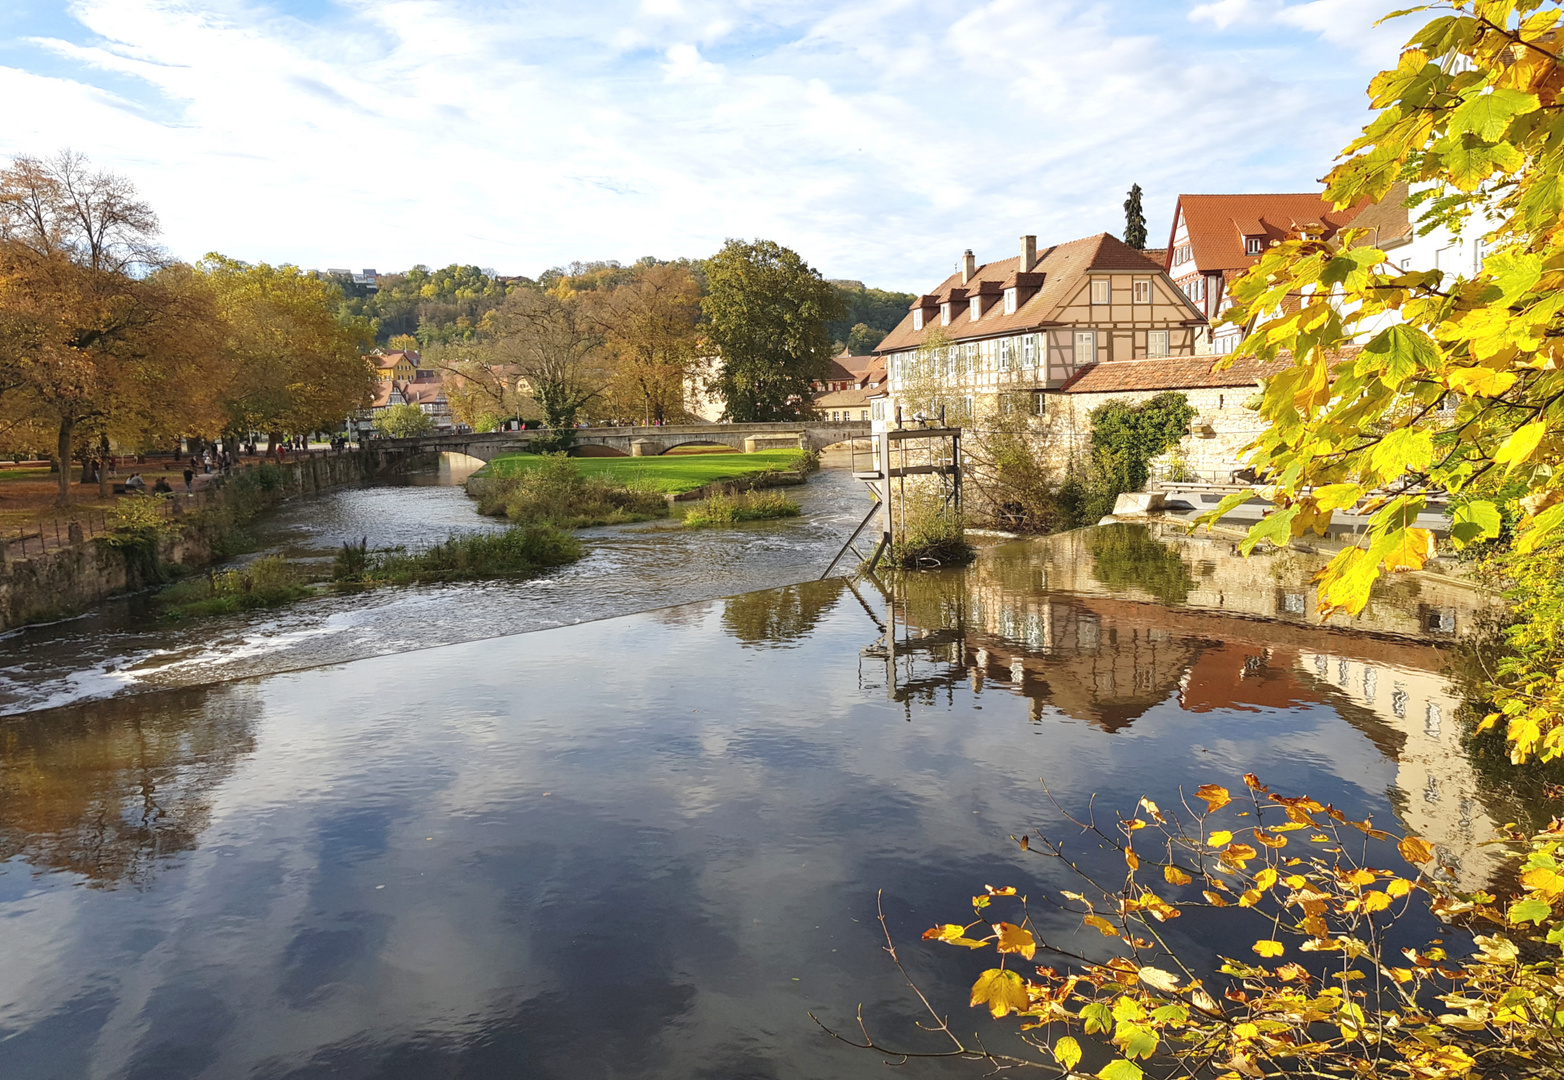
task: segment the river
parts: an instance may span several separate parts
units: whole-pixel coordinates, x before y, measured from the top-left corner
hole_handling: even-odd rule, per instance
[[[844,1080],[882,1069],[879,1059],[827,1039],[808,1016],[851,1030],[858,1005],[876,1036],[912,1048],[937,1048],[915,1025],[918,1004],[883,952],[878,910],[929,999],[998,1049],[1015,1045],[1010,1026],[966,1009],[967,991],[986,958],[918,939],[930,924],[970,919],[970,897],[986,884],[1017,886],[1037,900],[1076,886],[1060,865],[1020,848],[1011,836],[1061,836],[1082,868],[1123,879],[1123,862],[1079,837],[1060,810],[1129,811],[1142,794],[1169,808],[1200,783],[1241,784],[1241,773],[1428,838],[1464,884],[1482,884],[1494,870],[1475,843],[1511,813],[1462,756],[1457,698],[1440,673],[1482,604],[1458,583],[1409,579],[1368,614],[1371,633],[1312,627],[1293,600],[1317,562],[1290,555],[1242,561],[1222,542],[1175,540],[1131,527],[991,546],[972,569],[919,575],[892,589],[834,580],[715,598],[768,575],[815,576],[859,502],[848,478],[827,472],[802,492],[816,516],[722,536],[632,528],[596,531],[585,562],[544,582],[383,593],[361,611],[329,599],[247,625],[200,633],[148,629],[131,607],[21,635],[42,671],[47,652],[99,658],[77,701],[0,720],[0,1076],[11,1078],[679,1078]],[[462,516],[455,490],[362,488],[288,510],[267,526],[266,545],[322,554],[374,515],[386,541]],[[1243,951],[1264,929],[1236,907],[1215,920],[1192,913],[1167,931],[1197,962]],[[1049,939],[1105,956],[1102,937],[1059,911],[1041,916]],[[926,1061],[912,1076],[974,1076],[973,1068]],[[109,672],[116,645],[83,641],[102,631],[138,662]],[[90,696],[103,680],[120,687],[166,690]],[[159,663],[139,635],[168,634]],[[616,616],[680,595],[690,602]],[[68,693],[40,677],[34,695]]]
[[[173,625],[159,619],[145,597],[122,598],[80,617],[0,634],[6,661],[0,673],[0,714],[146,690],[196,685],[581,622],[818,578],[863,514],[867,495],[846,469],[830,468],[787,492],[804,508],[800,518],[723,530],[685,530],[671,520],[580,531],[589,552],[579,563],[531,580],[433,585],[322,597],[275,610]],[[367,538],[372,546],[421,545],[455,531],[499,530],[505,523],[478,515],[447,461],[440,471],[413,475],[398,483],[341,488],[284,505],[251,528],[258,545],[248,559],[271,554],[329,562],[344,541]]]

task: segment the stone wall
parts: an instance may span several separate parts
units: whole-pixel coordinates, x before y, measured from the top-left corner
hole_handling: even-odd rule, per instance
[[[1182,478],[1227,483],[1232,472],[1242,466],[1242,450],[1264,430],[1259,414],[1243,407],[1256,391],[1252,386],[1179,390],[1197,411],[1190,435],[1185,436],[1174,450],[1153,461],[1154,472],[1162,472],[1175,462],[1191,475]],[[1135,406],[1167,390],[1084,394],[1052,393],[1044,395],[1045,413],[1034,422],[1046,462],[1053,468],[1062,471],[1089,460],[1092,433],[1091,412],[1105,403],[1116,401]]]
[[[16,559],[0,543],[0,631],[79,613],[114,595],[145,587],[155,568],[142,563],[146,555],[113,546],[101,537]],[[192,567],[209,564],[224,537],[238,524],[233,513],[219,512],[233,506],[228,492],[219,480],[197,511],[179,515],[182,523],[176,533],[164,537],[159,544],[158,562]],[[372,477],[375,464],[371,455],[349,453],[338,455],[318,455],[277,466],[283,474],[282,480],[252,512],[294,497]]]

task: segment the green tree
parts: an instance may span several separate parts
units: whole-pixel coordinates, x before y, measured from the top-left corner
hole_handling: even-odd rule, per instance
[[[880,334],[873,344],[888,333],[905,318],[910,305],[915,298],[913,294],[865,287],[861,282],[832,281],[846,305],[842,315],[827,322],[827,329],[834,341],[850,345],[849,337],[859,323]]]
[[[774,242],[730,240],[706,265],[710,293],[703,299],[707,337],[721,359],[711,389],[724,398],[727,418],[737,421],[775,421],[809,414],[811,383],[824,375],[834,345],[826,323],[842,316],[845,306],[838,291],[794,252]]]
[[[888,331],[873,328],[860,321],[850,329],[845,343],[848,351],[852,355],[865,355],[882,341],[887,335]]]
[[[515,381],[536,404],[550,428],[565,430],[572,428],[582,410],[605,391],[613,377],[612,357],[605,345],[606,335],[602,323],[579,297],[563,298],[537,288],[515,291],[485,319],[481,361]]]
[[[1141,250],[1145,249],[1147,239],[1146,220],[1143,212],[1141,187],[1138,183],[1133,185],[1123,206],[1126,215],[1125,242],[1129,247]]]
[[[389,438],[405,438],[416,437],[433,433],[436,426],[433,418],[424,413],[417,405],[402,404],[390,406],[377,412],[373,421],[374,428],[382,435]]]

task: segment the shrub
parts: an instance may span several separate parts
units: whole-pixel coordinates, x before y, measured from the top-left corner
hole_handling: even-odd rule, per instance
[[[689,528],[698,528],[726,526],[742,522],[799,516],[801,507],[778,492],[759,493],[751,491],[737,497],[721,494],[713,495],[685,515],[683,524]]]
[[[897,520],[896,541],[887,549],[886,557],[891,566],[901,569],[935,569],[950,566],[966,566],[975,559],[976,551],[965,539],[962,518],[936,497],[910,496],[906,500],[904,520]]]
[[[499,533],[458,533],[421,552],[409,553],[401,549],[369,554],[365,545],[345,544],[337,563],[337,580],[342,583],[373,584],[401,584],[458,581],[534,575],[542,570],[576,561],[582,556],[582,546],[575,537],[547,523],[516,526]]]
[[[549,454],[541,465],[509,477],[490,477],[470,483],[469,492],[477,497],[479,512],[489,516],[503,516],[519,524],[550,524],[563,529],[646,520],[668,514],[667,502],[662,493],[649,487],[624,485],[606,476],[584,476],[576,462],[562,454]]]
[[[181,582],[165,590],[158,598],[168,616],[176,618],[233,614],[242,611],[278,606],[309,595],[312,591],[299,570],[280,556],[268,556],[243,567],[220,571]]]
[[[384,436],[392,438],[406,438],[432,434],[436,426],[433,418],[424,413],[420,406],[409,404],[386,407],[374,417],[373,424],[376,430]]]

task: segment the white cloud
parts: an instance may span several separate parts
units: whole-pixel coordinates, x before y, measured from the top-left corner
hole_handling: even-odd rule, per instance
[[[82,32],[43,40],[47,64],[0,69],[0,93],[37,105],[0,118],[0,153],[48,152],[65,143],[134,178],[164,214],[170,247],[191,258],[213,249],[246,258],[387,268],[462,260],[528,274],[573,258],[706,255],[729,236],[769,236],[795,247],[827,274],[920,289],[968,245],[985,258],[1007,256],[1021,231],[1055,241],[1122,227],[1122,192],[1137,181],[1149,191],[1154,243],[1179,190],[1296,188],[1316,178],[1357,126],[1367,68],[1341,53],[1357,48],[1345,27],[1365,6],[1353,0],[1281,5],[1219,0],[1167,30],[1125,18],[1128,1],[995,0],[956,10],[927,0],[870,0],[840,5],[702,0],[618,0],[593,10],[454,5],[422,0],[346,0],[327,23],[292,18],[245,0],[197,11],[179,0],[77,0],[70,9]],[[1213,28],[1235,26],[1258,10],[1265,19],[1267,62],[1255,63],[1255,41],[1232,46]]]

